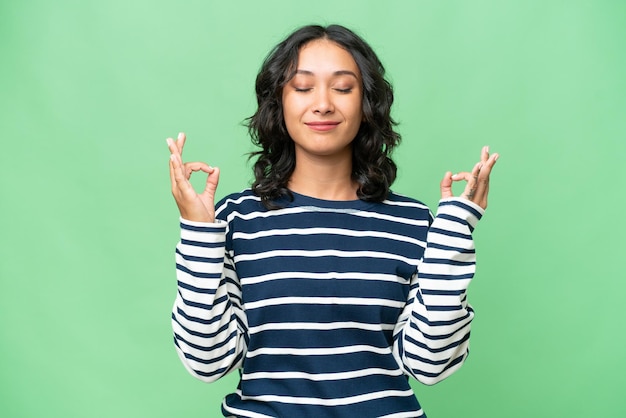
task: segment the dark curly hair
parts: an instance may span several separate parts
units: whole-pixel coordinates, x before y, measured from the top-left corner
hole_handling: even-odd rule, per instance
[[[285,197],[294,199],[287,186],[295,167],[295,146],[287,131],[282,110],[282,90],[295,74],[300,49],[309,42],[320,39],[328,39],[348,51],[355,61],[361,73],[363,85],[362,111],[363,121],[352,143],[352,178],[359,186],[356,194],[361,200],[379,202],[385,199],[396,176],[397,168],[391,157],[392,151],[400,140],[400,135],[392,129],[396,124],[390,114],[393,98],[393,88],[385,78],[385,69],[373,50],[363,39],[350,30],[340,25],[321,26],[309,25],[295,31],[273,49],[265,59],[256,79],[256,92],[258,108],[255,114],[246,120],[251,139],[261,150],[251,153],[250,158],[258,157],[254,165],[255,180],[251,189],[259,196],[266,207],[272,210],[281,207],[275,200]]]

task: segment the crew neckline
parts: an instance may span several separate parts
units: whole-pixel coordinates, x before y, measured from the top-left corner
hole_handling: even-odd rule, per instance
[[[318,198],[295,192],[291,189],[290,191],[293,196],[293,201],[289,201],[289,197],[285,197],[288,206],[310,206],[326,208],[341,209],[365,209],[370,207],[376,203],[374,202],[368,202],[360,199],[348,200],[330,200]]]

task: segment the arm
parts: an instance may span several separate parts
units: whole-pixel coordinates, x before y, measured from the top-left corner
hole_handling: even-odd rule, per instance
[[[241,364],[246,348],[247,323],[241,305],[241,288],[232,262],[225,250],[225,236],[227,224],[215,220],[214,197],[219,177],[219,170],[201,162],[182,163],[182,154],[186,136],[181,132],[176,141],[168,137],[167,141],[170,152],[170,173],[172,193],[181,214],[181,240],[176,249],[176,264],[178,284],[178,291],[172,314],[172,323],[176,348],[183,363],[189,372],[203,381],[214,381]],[[201,171],[207,174],[206,186],[202,193],[196,193],[189,181],[191,173]]]
[[[394,353],[407,372],[425,384],[434,384],[449,376],[461,366],[469,352],[470,324],[475,314],[467,301],[466,292],[475,271],[475,253],[472,235],[474,228],[486,209],[491,170],[498,158],[498,154],[489,155],[488,147],[483,147],[480,162],[475,165],[472,171],[454,175],[450,172],[446,173],[441,183],[442,199],[439,204],[437,215],[430,226],[427,236],[427,245],[422,259],[412,280],[407,304],[394,330]],[[452,195],[452,182],[461,180],[468,181],[465,190],[458,199]]]
[[[470,327],[474,314],[471,306],[467,303],[466,292],[475,271],[475,252],[471,233],[475,225],[482,215],[483,211],[479,206],[459,198],[448,198],[440,201],[437,215],[430,227],[427,237],[427,246],[417,272],[412,279],[408,302],[399,320],[394,333],[394,352],[407,372],[421,382],[427,384],[434,384],[444,379],[460,367],[468,354]]]
[[[225,252],[224,244],[226,223],[203,223],[187,221],[181,218],[181,239],[176,249],[176,267],[178,283],[178,292],[172,315],[172,324],[176,349],[183,364],[190,373],[201,380],[208,382],[214,381],[236,368],[240,367],[247,347],[247,324],[241,304],[241,289],[231,260]]]

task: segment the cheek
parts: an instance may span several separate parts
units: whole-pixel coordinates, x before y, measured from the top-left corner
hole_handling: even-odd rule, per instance
[[[282,109],[283,117],[286,122],[292,117],[293,109],[294,107],[291,100],[290,99],[288,95],[283,97],[282,105]]]
[[[352,103],[352,108],[353,110],[351,114],[352,118],[356,120],[360,123],[364,118],[363,107],[363,103],[361,99],[357,100]]]
[[[301,111],[302,105],[301,100],[298,100],[298,96],[288,94],[283,96],[283,101],[282,106],[283,114],[285,119],[291,118],[295,118]]]
[[[366,115],[365,117],[366,112],[366,108],[364,107],[368,106],[368,103],[362,100],[361,100],[359,104],[359,118],[361,122],[361,123],[366,121]],[[371,110],[370,113],[371,115]]]
[[[287,95],[283,97],[282,110],[282,115],[284,124],[288,134],[291,138],[296,134],[299,118],[296,111],[292,98],[291,100]]]

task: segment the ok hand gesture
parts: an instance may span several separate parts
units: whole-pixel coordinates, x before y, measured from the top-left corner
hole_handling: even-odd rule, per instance
[[[441,182],[441,198],[453,197],[452,186],[452,182],[466,180],[467,184],[464,191],[460,196],[477,204],[485,210],[487,206],[487,200],[489,189],[489,179],[491,171],[499,156],[496,152],[490,156],[489,151],[489,147],[486,146],[481,149],[481,159],[474,167],[471,172],[462,172],[453,175],[451,172],[447,172]]]
[[[180,212],[181,217],[189,221],[206,222],[214,222],[215,216],[214,198],[219,178],[219,169],[208,165],[202,162],[193,162],[183,163],[182,158],[182,153],[186,138],[185,133],[180,133],[176,141],[171,138],[167,138],[168,147],[171,153],[169,162],[172,193]],[[207,174],[206,186],[202,193],[196,193],[189,180],[192,173],[197,171],[201,171]]]

